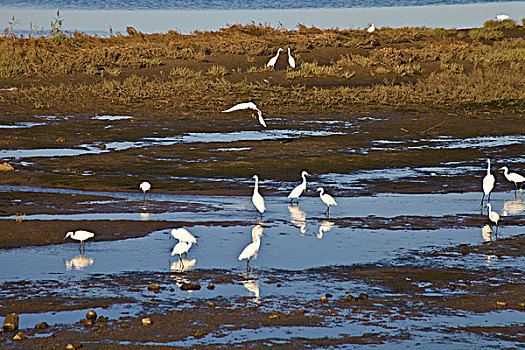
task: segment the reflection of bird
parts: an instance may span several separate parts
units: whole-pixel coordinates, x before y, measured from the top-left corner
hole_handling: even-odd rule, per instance
[[[321,187],[317,188],[317,191],[320,192],[320,197],[323,202],[327,205],[327,209],[325,212],[325,213],[329,213],[329,207],[330,205],[334,205],[337,206],[337,204],[333,197],[331,195],[327,194],[324,193],[324,189]]]
[[[253,178],[255,179],[255,184],[253,193],[252,197],[252,201],[254,205],[256,208],[256,218],[257,216],[257,212],[258,210],[261,214],[261,218],[265,210],[265,205],[264,200],[262,196],[258,191],[258,176],[254,174]]]
[[[295,187],[290,193],[287,197],[291,200],[290,201],[291,206],[295,198],[298,205],[299,199],[299,198],[303,192],[304,191],[306,190],[306,175],[311,175],[306,172],[307,171],[302,171],[301,176],[303,180],[303,182]]]
[[[487,173],[483,180],[483,193],[482,200],[480,206],[482,209],[484,197],[488,195],[488,202],[490,202],[490,195],[492,190],[493,190],[495,182],[495,178],[490,172],[491,168],[490,170],[491,164],[490,159],[487,159],[487,164],[488,162],[487,169]]]
[[[482,228],[482,238],[486,241],[491,241],[492,239],[492,231],[493,233],[491,226],[487,224],[485,224]]]
[[[252,280],[243,280],[242,282],[244,286],[248,291],[253,293],[255,294],[255,298],[254,300],[257,304],[259,301],[259,285],[257,280],[256,280],[250,279]]]
[[[280,53],[282,50],[282,48],[279,48],[276,55],[269,60],[266,66],[269,67],[274,67],[276,63]]]
[[[189,242],[194,244],[198,244],[196,239],[189,231],[184,228],[179,228],[177,229],[173,229],[172,228],[171,233],[169,238],[173,237],[177,239],[182,242]]]
[[[288,62],[291,68],[295,68],[296,66],[295,60],[293,56],[291,55],[290,48],[288,48]]]
[[[76,270],[82,270],[86,267],[92,265],[95,261],[91,258],[86,257],[82,255],[80,255],[73,258],[68,261],[64,261],[66,266],[67,271],[71,271],[73,267]]]
[[[371,24],[367,30],[368,33],[373,33],[375,31],[375,27],[374,24]]]
[[[80,241],[80,245],[79,250],[84,251],[85,251],[85,240],[94,237],[94,233],[88,231],[82,230],[78,230],[74,232],[67,232],[66,236],[65,236],[64,240],[69,237],[75,240]]]
[[[502,215],[504,216],[508,216],[510,214],[518,214],[523,211],[525,210],[525,205],[523,201],[523,199],[515,199],[513,200],[505,200],[504,202]]]
[[[179,241],[174,247],[171,253],[172,257],[173,256],[178,254],[181,268],[182,271],[184,268],[184,264],[182,260],[182,254],[187,253],[191,247],[192,246],[192,242]]]
[[[235,111],[249,109],[257,112],[258,116],[259,123],[266,128],[266,124],[263,118],[262,111],[257,107],[255,103],[251,102],[243,102],[245,103],[240,103],[226,110],[222,111],[223,113],[227,113]],[[255,113],[251,115],[255,118]]]
[[[497,20],[500,21],[507,20],[511,18],[508,15],[504,14],[498,14],[496,17]]]
[[[196,262],[196,259],[190,259],[192,260],[186,259],[180,259],[170,264],[170,270],[173,271],[186,271],[190,269],[195,266]]]
[[[261,239],[263,233],[263,229],[259,224],[252,229],[252,243],[248,244],[239,255],[238,260],[240,261],[247,258],[247,270],[249,270],[250,266],[249,262],[252,257],[256,258],[260,247]]]
[[[496,224],[496,229],[495,234],[497,237],[498,224],[500,217],[498,213],[494,211],[492,211],[492,207],[490,203],[489,202],[486,206],[488,207],[488,217],[490,221]]]
[[[145,181],[140,184],[139,187],[144,193],[144,201],[146,198],[146,192],[149,191],[150,191],[150,200],[151,198],[151,193],[150,188],[151,190],[151,185],[150,183]]]
[[[525,182],[525,177],[517,173],[511,172],[513,173],[508,173],[508,168],[505,166],[502,167],[497,170],[502,170],[504,171],[504,175],[508,181],[513,182],[515,185],[515,190],[519,189],[518,188],[518,183],[520,183],[520,188],[519,186],[520,193],[521,195],[523,182]]]
[[[290,206],[292,205],[288,206],[288,207],[290,214],[290,220],[293,225],[299,228],[300,228],[301,233],[305,233],[306,231],[306,216],[305,212],[301,210],[298,206]]]
[[[321,239],[323,237],[324,233],[330,231],[333,227],[335,223],[333,222],[328,221],[324,221],[320,226],[318,231],[320,232],[317,235],[316,233],[317,238]]]

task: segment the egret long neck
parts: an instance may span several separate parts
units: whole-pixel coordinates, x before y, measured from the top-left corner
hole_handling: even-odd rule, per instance
[[[258,192],[258,177],[256,177],[255,180],[254,192]]]
[[[305,189],[306,187],[306,175],[302,174],[302,178],[303,180],[302,185]]]
[[[490,175],[490,170],[491,164],[490,166],[491,162],[490,164],[490,159],[486,162],[488,163],[487,168],[487,175]]]

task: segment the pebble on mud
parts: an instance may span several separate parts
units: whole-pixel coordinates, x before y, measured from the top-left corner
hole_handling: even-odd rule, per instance
[[[150,291],[154,291],[152,292],[158,293],[160,290],[160,286],[157,284],[151,284],[147,286],[147,290]]]
[[[13,338],[13,340],[22,340],[26,338],[26,335],[22,332],[20,332],[16,334]]]
[[[45,322],[40,322],[35,325],[35,329],[46,329],[50,326]]]
[[[363,293],[360,293],[359,297],[358,295],[358,299],[365,300],[367,300],[369,298],[367,294]]]
[[[70,343],[66,345],[66,349],[69,350],[74,350],[83,348],[83,345],[79,343]]]
[[[93,310],[89,310],[91,311],[88,311],[86,315],[86,319],[95,321],[97,318],[97,313]]]
[[[280,319],[280,314],[277,312],[274,313],[270,315],[269,314],[269,319]]]
[[[183,283],[180,287],[180,289],[184,291],[193,290],[200,290],[201,288],[202,287],[198,284],[187,283]]]
[[[215,303],[214,302],[210,302],[209,305],[211,307],[215,307]]]
[[[349,296],[348,294],[344,300],[346,301],[349,301],[354,302],[358,300],[353,296],[349,294]]]
[[[152,324],[152,322],[150,318],[149,317],[147,318],[143,318],[142,321],[142,325],[144,326],[148,326]]]
[[[215,289],[215,285],[213,284],[208,284],[208,286],[206,288],[209,290],[214,290]]]
[[[14,171],[13,165],[12,167],[9,163],[5,162],[2,162],[4,163],[0,163],[0,171]]]
[[[2,327],[4,331],[10,331],[18,329],[19,325],[19,318],[17,314],[15,313],[11,313],[5,317],[3,324],[3,327]]]
[[[320,301],[323,302],[327,302],[328,300],[326,296],[321,296]]]
[[[103,143],[99,143],[101,144],[97,144],[96,147],[103,150],[106,149],[106,145]]]
[[[505,302],[497,301],[496,304],[498,307],[503,307],[507,306],[507,303]]]
[[[518,303],[518,306],[524,308],[525,307],[525,303]]]
[[[297,309],[299,310],[294,310],[290,313],[293,315],[301,314],[305,314],[306,312],[306,310],[302,309]]]

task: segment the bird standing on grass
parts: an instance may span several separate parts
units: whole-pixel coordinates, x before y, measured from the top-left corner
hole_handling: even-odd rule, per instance
[[[288,48],[288,62],[291,68],[295,68],[296,67],[296,63],[294,57],[291,55],[290,48]]]
[[[253,178],[255,179],[255,184],[253,193],[252,198],[252,202],[254,205],[256,209],[256,219],[257,217],[257,211],[259,211],[261,215],[261,219],[266,208],[265,207],[264,199],[260,193],[258,191],[258,176],[254,174]]]
[[[83,255],[83,252],[85,252],[85,241],[90,238],[94,237],[94,233],[88,231],[82,230],[79,230],[75,231],[67,232],[65,237],[64,240],[69,237],[75,240],[80,241],[79,252],[80,250]]]
[[[500,219],[500,217],[498,213],[494,211],[492,211],[492,207],[490,203],[489,202],[486,206],[488,207],[488,216],[489,220],[495,224],[496,226],[495,234],[497,238],[498,223]]]
[[[257,107],[255,103],[251,102],[243,102],[245,103],[240,103],[226,110],[222,111],[223,113],[227,113],[235,111],[249,109],[254,111],[257,112],[259,123],[264,127],[266,127],[266,124],[263,118],[262,111]],[[253,114],[252,112],[252,117],[256,117],[254,112]]]
[[[511,172],[513,173],[508,173],[508,168],[505,166],[502,167],[497,170],[502,170],[504,171],[504,175],[508,181],[513,182],[515,185],[515,192],[518,188],[518,183],[520,183],[520,188],[519,186],[520,194],[521,197],[523,182],[525,182],[525,177],[517,173]]]
[[[295,187],[290,193],[288,196],[290,200],[290,205],[292,205],[294,198],[296,201],[298,206],[299,200],[300,195],[306,190],[306,175],[311,175],[305,171],[302,171],[301,176],[303,180],[303,182]]]
[[[260,247],[261,239],[263,235],[263,226],[257,225],[252,228],[252,243],[248,244],[239,255],[238,260],[240,261],[247,258],[247,271],[251,270],[249,262],[252,257],[256,258]]]
[[[321,187],[317,188],[317,191],[320,192],[320,197],[323,202],[327,205],[327,208],[325,212],[326,214],[327,212],[329,216],[329,209],[330,205],[334,205],[337,206],[337,204],[333,197],[331,195],[327,194],[324,193],[324,189]]]
[[[488,162],[487,169],[487,173],[483,180],[483,186],[482,184],[483,190],[483,194],[480,206],[481,209],[483,206],[483,201],[485,196],[488,196],[488,202],[490,202],[490,195],[492,190],[493,190],[495,182],[495,177],[490,173],[491,169],[491,164],[490,159],[487,159],[487,164]]]
[[[150,191],[150,200],[151,198],[151,193],[150,188],[151,190],[151,185],[150,183],[145,181],[140,184],[139,187],[144,193],[144,201],[146,198],[146,192],[149,191]]]
[[[269,60],[266,66],[268,67],[272,67],[272,69],[275,65],[279,56],[280,52],[284,50],[281,48],[279,48],[276,55]]]
[[[374,32],[376,28],[375,28],[374,24],[371,24],[367,30],[368,33],[372,33]]]

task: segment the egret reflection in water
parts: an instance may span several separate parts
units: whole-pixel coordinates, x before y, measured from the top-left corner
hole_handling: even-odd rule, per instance
[[[502,214],[503,216],[507,216],[510,214],[518,214],[524,211],[525,209],[525,205],[522,198],[517,198],[519,199],[509,200],[505,200],[504,202]]]
[[[196,259],[182,259],[170,263],[170,270],[174,272],[183,272],[187,271],[191,269],[195,266],[196,262]]]
[[[93,258],[86,257],[83,255],[78,255],[80,256],[76,256],[69,260],[64,260],[65,265],[67,271],[71,271],[73,269],[78,270],[82,270],[87,267],[93,264],[94,262]]]
[[[320,226],[318,230],[318,233],[316,233],[317,238],[321,239],[324,235],[324,233],[329,231],[334,227],[335,223],[330,221],[324,221]]]
[[[293,206],[289,205],[288,209],[290,213],[290,220],[293,225],[298,228],[303,235],[306,231],[306,215],[304,211],[302,210],[297,206]]]
[[[243,285],[249,292],[254,293],[254,297],[253,301],[256,303],[257,303],[261,302],[259,300],[260,293],[259,292],[259,285],[258,281],[254,279],[249,279],[251,280],[244,280],[242,281]]]
[[[492,241],[493,239],[492,231],[493,233],[493,231],[490,225],[486,224],[482,227],[481,233],[483,238],[485,242]]]

